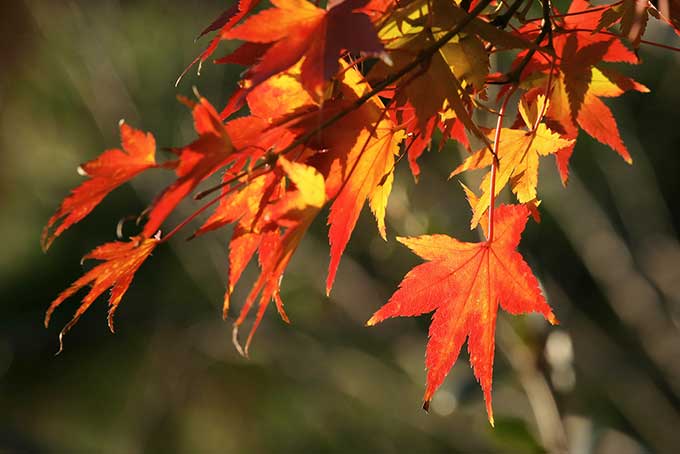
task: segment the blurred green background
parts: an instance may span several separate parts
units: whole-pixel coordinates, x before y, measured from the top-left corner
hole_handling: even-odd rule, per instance
[[[425,377],[423,358],[429,317],[392,320],[370,330],[362,326],[418,259],[394,241],[394,236],[441,232],[474,241],[476,234],[465,229],[470,215],[458,183],[446,179],[462,156],[454,146],[424,155],[422,180],[416,186],[402,161],[388,212],[389,242],[382,242],[366,209],[343,259],[331,298],[323,294],[328,254],[324,219],[319,219],[291,263],[283,282],[283,296],[292,325],[287,327],[270,308],[255,339],[249,360],[240,357],[231,345],[231,325],[219,318],[226,271],[226,231],[186,243],[180,239],[158,250],[141,269],[117,314],[117,335],[106,329],[106,301],[97,301],[65,339],[65,352],[55,357],[58,332],[78,305],[74,298],[59,308],[49,330],[41,325],[48,302],[82,273],[78,258],[98,244],[113,240],[118,219],[139,213],[171,175],[160,172],[143,177],[113,193],[85,222],[68,231],[45,256],[39,248],[40,230],[68,191],[82,180],[75,172],[77,165],[118,144],[118,119],[154,133],[160,148],[186,143],[194,138],[190,115],[174,96],[192,96],[193,85],[217,106],[224,105],[241,68],[205,65],[199,78],[193,70],[176,89],[173,81],[208,41],[194,42],[195,35],[229,4],[223,1],[14,0],[0,2],[0,274],[0,452],[102,452],[106,453],[195,452],[263,453],[274,452],[535,452],[616,453],[679,452],[680,443],[680,246],[678,239],[680,180],[680,60],[677,53],[642,46],[643,66],[622,68],[652,89],[652,94],[629,94],[610,103],[635,162],[631,168],[610,150],[583,135],[579,138],[569,186],[563,190],[551,160],[543,163],[541,185],[543,223],[529,225],[520,248],[538,276],[562,325],[551,328],[539,317],[499,317],[494,385],[495,431],[487,424],[481,394],[463,354],[433,401],[430,415],[420,409]],[[680,44],[669,29],[650,25],[646,39]],[[257,270],[250,269],[233,301],[238,305]],[[217,57],[230,49],[223,43]]]

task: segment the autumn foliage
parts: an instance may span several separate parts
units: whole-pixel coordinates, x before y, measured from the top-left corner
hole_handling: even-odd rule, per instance
[[[173,171],[176,179],[157,196],[140,216],[142,225],[135,237],[99,246],[84,257],[100,261],[52,302],[44,319],[47,326],[54,310],[83,287],[91,286],[72,320],[61,330],[60,339],[99,296],[109,288],[109,326],[113,332],[113,315],[138,268],[160,247],[204,211],[210,214],[202,226],[186,235],[192,238],[232,225],[223,318],[229,317],[232,294],[250,260],[257,260],[260,272],[234,321],[234,339],[237,350],[246,356],[255,332],[271,301],[284,321],[288,322],[281,296],[281,278],[310,225],[320,215],[327,215],[330,256],[326,287],[329,294],[344,251],[366,203],[375,218],[379,236],[388,240],[385,215],[396,166],[404,159],[417,182],[420,172],[418,161],[437,135],[440,148],[451,139],[467,150],[468,156],[459,166],[451,165],[451,177],[479,169],[485,170],[478,190],[463,188],[471,207],[471,228],[481,227],[485,238],[479,243],[466,243],[442,234],[397,239],[426,261],[409,272],[389,301],[368,320],[369,327],[392,317],[433,313],[426,356],[427,378],[425,408],[455,362],[466,339],[473,371],[484,393],[489,420],[493,424],[491,397],[496,318],[499,306],[513,314],[539,312],[551,323],[558,323],[533,273],[516,249],[528,219],[540,220],[539,161],[552,155],[564,185],[568,184],[569,164],[580,130],[607,146],[629,163],[633,161],[606,100],[630,91],[648,92],[647,87],[619,72],[617,63],[639,64],[643,45],[659,45],[642,39],[650,18],[680,29],[680,4],[676,1],[654,3],[643,0],[626,0],[595,6],[584,0],[573,0],[564,10],[546,0],[459,0],[331,0],[325,5],[304,0],[271,0],[271,6],[255,0],[239,0],[201,33],[215,36],[191,65],[211,60],[223,40],[241,43],[214,63],[242,66],[242,80],[220,112],[204,98],[180,99],[192,113],[197,138],[188,144],[158,152],[153,136],[120,122],[122,149],[109,150],[78,168],[87,179],[66,197],[43,231],[43,248],[89,214],[111,191],[145,171]],[[196,212],[177,226],[166,221],[181,201],[197,199]],[[253,311],[253,322],[242,348],[237,331]],[[495,198],[507,187],[517,204],[496,206]],[[209,188],[201,184],[215,174],[222,182]]]

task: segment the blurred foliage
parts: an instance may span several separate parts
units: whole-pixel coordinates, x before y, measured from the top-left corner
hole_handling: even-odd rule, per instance
[[[78,259],[93,247],[114,237],[117,220],[140,212],[168,175],[146,177],[116,192],[86,221],[61,238],[46,256],[39,251],[39,231],[67,191],[77,183],[76,165],[117,144],[118,119],[154,133],[161,148],[188,142],[192,137],[191,117],[174,96],[192,96],[192,86],[217,105],[223,105],[238,76],[238,68],[206,65],[199,79],[193,70],[177,89],[173,81],[206,42],[193,43],[197,32],[225,7],[223,1],[18,0],[0,3],[0,192],[2,253],[0,257],[0,452],[533,452],[558,451],[610,453],[673,452],[680,444],[680,252],[678,240],[680,173],[679,54],[648,47],[642,49],[643,64],[629,72],[652,89],[651,95],[630,94],[612,104],[636,163],[630,168],[611,151],[581,135],[568,188],[562,188],[551,161],[543,163],[543,223],[530,225],[521,248],[540,278],[561,325],[554,329],[535,317],[501,317],[494,385],[497,429],[488,428],[481,394],[463,357],[435,397],[430,416],[419,410],[425,376],[422,363],[428,319],[396,320],[368,330],[362,323],[387,299],[404,273],[417,262],[392,236],[442,231],[472,241],[476,232],[466,232],[468,211],[461,189],[446,177],[460,160],[460,152],[453,146],[425,155],[421,180],[416,185],[402,164],[388,210],[390,242],[381,241],[370,216],[363,216],[342,262],[333,295],[326,300],[323,289],[328,250],[323,221],[317,223],[290,265],[282,288],[292,326],[286,326],[273,313],[262,322],[249,361],[238,356],[231,344],[231,326],[219,317],[225,272],[225,232],[160,249],[141,270],[119,310],[116,336],[106,330],[104,300],[94,305],[65,340],[65,352],[56,358],[58,327],[67,321],[77,302],[60,308],[49,331],[41,326],[46,305],[82,271]],[[668,29],[650,29],[647,39],[679,43]],[[127,221],[125,231],[134,234],[135,225]]]

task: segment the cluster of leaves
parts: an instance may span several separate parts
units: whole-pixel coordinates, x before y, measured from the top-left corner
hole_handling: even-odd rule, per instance
[[[397,163],[405,155],[415,178],[419,177],[418,159],[428,147],[436,130],[441,133],[440,145],[455,139],[470,155],[452,172],[451,177],[475,169],[488,169],[477,192],[464,187],[472,211],[471,228],[482,226],[485,240],[469,244],[441,234],[397,239],[427,261],[410,271],[389,301],[366,322],[371,326],[389,317],[413,316],[434,311],[426,354],[427,378],[425,408],[457,358],[466,339],[474,372],[483,390],[489,419],[493,425],[491,397],[495,323],[499,303],[509,313],[539,312],[551,323],[557,323],[530,269],[516,249],[529,215],[540,221],[538,187],[539,158],[553,154],[564,185],[568,180],[569,162],[580,129],[631,162],[631,156],[621,138],[613,115],[603,100],[631,90],[646,92],[647,87],[615,71],[608,63],[636,64],[649,14],[677,28],[680,16],[675,0],[662,12],[646,0],[626,0],[595,7],[582,0],[574,0],[563,13],[548,1],[436,0],[330,0],[324,9],[305,0],[271,0],[271,7],[254,12],[260,0],[240,0],[203,31],[216,35],[194,63],[209,60],[222,40],[240,40],[240,46],[214,63],[245,66],[241,82],[221,113],[200,95],[197,101],[181,99],[192,112],[197,138],[159,163],[154,137],[120,122],[122,149],[109,150],[78,169],[88,179],[71,192],[48,223],[43,236],[43,248],[90,213],[109,192],[144,171],[160,168],[176,172],[176,180],[161,192],[143,214],[143,229],[129,240],[103,244],[84,257],[101,261],[52,302],[45,317],[46,326],[55,308],[82,288],[91,285],[74,317],[62,330],[59,340],[99,296],[110,288],[109,325],[113,332],[113,316],[136,271],[158,246],[172,237],[198,215],[211,208],[212,213],[191,238],[233,224],[229,250],[229,274],[222,315],[227,319],[231,296],[247,264],[256,256],[261,271],[234,322],[236,349],[246,356],[254,333],[271,300],[284,321],[288,321],[280,295],[281,276],[313,220],[328,206],[330,258],[326,287],[330,293],[340,261],[366,200],[376,220],[379,234],[386,240],[385,213]],[[180,202],[190,197],[205,201],[193,215],[162,236],[160,229]],[[238,341],[238,330],[256,304],[257,310],[243,349]],[[507,186],[518,203],[495,207],[495,197]],[[475,111],[488,111],[497,116],[495,127],[475,120]],[[201,182],[219,172],[222,183],[195,193]],[[511,64],[491,70],[491,58],[500,53]],[[489,91],[494,85],[500,107],[494,110]],[[516,119],[506,113],[510,101],[516,102]]]

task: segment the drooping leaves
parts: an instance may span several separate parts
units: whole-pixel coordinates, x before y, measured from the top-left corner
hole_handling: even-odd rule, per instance
[[[243,269],[257,249],[259,253],[260,275],[254,284],[235,322],[236,327],[241,326],[259,295],[258,310],[242,353],[246,355],[254,334],[270,301],[274,300],[280,315],[287,322],[280,294],[280,284],[284,271],[307,229],[325,203],[324,179],[317,170],[304,164],[289,161],[281,156],[277,162],[290,184],[288,188],[281,186],[277,201],[264,207],[251,205],[251,209],[261,210],[261,216],[247,228],[248,224],[240,222],[230,245],[230,268],[229,286],[225,295],[223,315],[227,315],[231,292]]]

